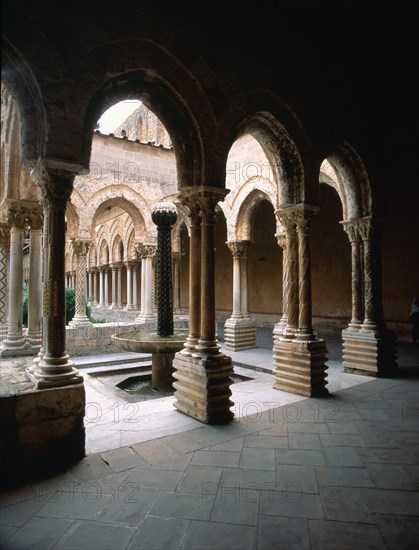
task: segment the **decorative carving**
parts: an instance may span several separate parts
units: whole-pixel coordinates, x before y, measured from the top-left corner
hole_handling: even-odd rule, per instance
[[[46,205],[53,205],[65,208],[67,202],[70,198],[73,188],[73,182],[76,175],[82,170],[81,166],[66,163],[53,159],[39,159],[31,173],[32,178],[40,187],[43,200]]]
[[[71,239],[71,244],[75,253],[78,257],[83,256],[87,256],[91,244],[91,240],[87,240]]]
[[[232,253],[234,259],[238,259],[238,260],[242,259],[247,258],[247,251],[249,243],[248,241],[236,241],[232,242],[228,242],[226,243]]]

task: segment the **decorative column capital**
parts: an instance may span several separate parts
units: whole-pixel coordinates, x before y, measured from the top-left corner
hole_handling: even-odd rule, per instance
[[[7,212],[9,225],[23,230],[25,226],[28,225],[33,229],[41,229],[43,220],[42,207],[40,203],[33,201],[6,199],[6,203],[8,208]]]
[[[65,208],[66,204],[70,197],[73,189],[73,183],[75,176],[79,174],[85,169],[80,165],[74,164],[51,158],[40,158],[31,172],[32,179],[39,185],[44,203],[48,206],[53,206]]]
[[[216,215],[216,207],[219,202],[222,201],[229,192],[229,190],[210,187],[201,186],[195,188],[187,189],[179,194],[179,199],[182,205],[186,206],[189,210],[192,221],[197,223],[200,216],[202,223],[214,223]]]
[[[379,236],[383,230],[384,224],[384,220],[379,219],[370,217],[363,217],[358,220],[358,224],[360,236],[362,241],[372,241],[374,237]]]
[[[285,250],[287,243],[287,237],[285,231],[284,233],[280,233],[275,235],[275,236],[277,240],[277,244],[284,250]]]
[[[156,245],[152,244],[140,244],[137,250],[142,260],[143,259],[153,259],[156,255],[157,248]]]
[[[340,222],[343,226],[345,232],[347,233],[350,243],[356,243],[360,241],[360,230],[359,232],[360,220],[358,219],[352,219],[350,220],[345,220]]]
[[[234,259],[239,259],[248,257],[247,256],[247,250],[249,245],[249,241],[231,241],[226,243],[232,253]]]
[[[282,224],[287,233],[291,231],[295,228],[300,231],[304,231],[308,230],[309,221],[311,220],[312,216],[320,211],[319,207],[313,205],[303,204],[299,204],[282,208],[276,210],[275,213]]]
[[[73,239],[71,239],[70,242],[76,255],[79,256],[87,256],[91,244],[91,240]]]

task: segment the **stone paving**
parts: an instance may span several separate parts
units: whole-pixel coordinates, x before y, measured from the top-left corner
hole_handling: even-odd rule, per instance
[[[400,370],[396,378],[374,379],[363,377],[354,384],[352,376],[330,370],[329,381],[334,390],[329,397],[320,399],[294,397],[278,406],[280,396],[268,406],[250,409],[226,426],[206,426],[168,408],[161,412],[155,403],[138,425],[137,438],[118,448],[111,448],[92,454],[61,474],[17,488],[2,495],[0,512],[2,548],[135,549],[259,549],[414,549],[419,545],[419,469],[418,461],[419,359],[418,348],[403,343],[399,357]],[[260,379],[233,385],[233,394],[270,402],[269,384]],[[169,422],[173,415],[185,422],[170,432]],[[262,367],[263,351],[253,350],[256,366]],[[140,426],[149,420],[151,428],[145,440]],[[108,439],[110,433],[103,429],[103,440]]]

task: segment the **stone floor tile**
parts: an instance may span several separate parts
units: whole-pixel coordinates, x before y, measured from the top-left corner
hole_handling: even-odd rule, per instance
[[[6,548],[5,541],[15,533],[18,529],[18,527],[9,525],[4,525],[0,524],[0,542],[1,548]],[[0,518],[1,520],[1,516],[0,514]]]
[[[359,433],[353,421],[347,421],[345,422],[333,421],[333,419],[327,422],[330,433],[335,434],[357,434]]]
[[[328,466],[346,467],[364,467],[364,463],[363,461],[357,452],[357,449],[350,447],[336,447],[323,448],[324,455]]]
[[[215,497],[213,494],[194,494],[166,492],[161,491],[157,496],[150,509],[149,515],[190,519],[209,520]]]
[[[176,550],[180,548],[190,521],[177,518],[169,518],[153,516],[147,516],[137,531],[128,547],[129,550]]]
[[[336,446],[341,447],[345,446],[356,447],[364,447],[365,443],[361,436],[357,434],[321,434],[319,435],[322,447],[329,447]]]
[[[252,526],[238,525],[223,523],[192,521],[189,528],[183,545],[181,550],[256,550],[256,528]]]
[[[157,462],[153,462],[150,467],[153,469],[167,470],[180,471],[184,471],[188,465],[193,455],[192,452],[188,454],[175,456],[170,458],[165,458]]]
[[[178,485],[176,491],[181,492],[202,494],[211,490],[214,495],[217,491],[222,472],[221,468],[206,466],[201,466],[189,465],[186,469],[182,478]]]
[[[213,466],[228,467],[234,467],[238,466],[240,458],[240,453],[236,452],[226,451],[202,451],[200,450],[195,452],[190,462],[191,465]]]
[[[259,432],[258,431],[258,435],[271,436],[287,436],[288,432],[287,428],[285,424],[279,424],[277,425],[266,429]]]
[[[374,487],[374,483],[370,477],[367,469],[362,467],[346,467],[324,466],[319,466],[314,468],[317,481],[320,487],[326,485],[333,486],[360,487]]]
[[[355,523],[330,521],[309,520],[309,530],[312,550],[352,550],[355,548],[358,550],[385,550],[386,548],[379,531],[376,525],[372,525]]]
[[[150,506],[157,494],[157,490],[147,489],[140,489],[133,483],[129,483],[125,488],[126,490],[114,494],[100,511],[94,519],[105,522],[121,524],[138,527],[140,523],[144,518],[147,513]]]
[[[366,464],[366,469],[376,488],[391,489],[400,490],[409,484],[414,485],[416,482],[417,490],[419,490],[419,478],[411,476],[405,467],[406,465],[379,463],[375,462]]]
[[[391,418],[391,411],[386,411],[385,409],[379,408],[374,409],[370,408],[365,409],[357,406],[357,410],[362,419],[366,420],[381,421],[385,421],[389,418]]]
[[[300,518],[323,519],[324,515],[320,497],[316,494],[307,494],[300,492],[296,492],[292,486],[290,491],[287,487],[284,490],[264,491],[260,493],[260,515],[291,517]]]
[[[75,479],[82,481],[87,481],[96,480],[112,474],[114,473],[108,464],[102,459],[100,455],[89,455],[70,468],[70,470]]]
[[[273,449],[278,448],[288,448],[288,436],[276,436],[254,435],[249,435],[244,438],[244,447],[267,448]]]
[[[179,455],[179,451],[175,450],[162,439],[157,439],[143,442],[136,445],[132,445],[132,449],[144,460],[150,463],[159,461],[163,458],[173,458]]]
[[[399,427],[398,424],[400,423],[389,420],[385,421],[387,422],[368,420],[355,420],[354,423],[360,434],[367,432],[391,432],[398,431]]]
[[[275,470],[275,454],[276,450],[267,448],[259,449],[261,448],[244,447],[240,457],[239,468],[246,468],[260,470]]]
[[[275,470],[263,470],[240,468],[224,468],[221,477],[220,484],[224,484],[225,487],[233,488],[238,487],[244,490],[257,488],[259,490],[267,490],[275,486]]]
[[[276,464],[276,481],[275,486],[276,490],[307,493],[318,493],[318,488],[314,470],[314,467],[310,466],[292,465],[284,465]]]
[[[33,517],[22,527],[10,537],[7,540],[2,546],[3,550],[10,549],[23,549],[28,550],[32,549],[45,550],[52,548],[58,540],[72,524],[74,520],[43,518]]]
[[[394,515],[418,515],[419,505],[419,492],[415,491],[411,491],[411,486],[408,484],[399,490],[375,489],[370,488],[362,489],[362,492],[365,500],[370,511],[374,513]]]
[[[296,422],[287,422],[286,427],[289,434],[298,432],[307,433],[329,433],[328,425],[324,422],[303,422],[300,421]]]
[[[241,452],[243,447],[244,441],[244,437],[240,437],[218,444],[214,445],[210,447],[210,450],[215,451],[226,451]]]
[[[128,447],[122,447],[122,448],[105,452],[100,455],[103,460],[107,463],[114,472],[120,472],[132,468],[148,464],[146,460],[138,455],[132,448]]]
[[[182,477],[183,473],[182,471],[172,471],[164,470],[135,468],[137,469],[132,470],[126,480],[126,483],[134,483],[137,488],[145,488],[161,490],[174,490]]]
[[[396,550],[403,549],[401,548],[412,549],[417,548],[419,544],[419,523],[417,517],[401,516],[397,515],[377,515],[377,525],[384,540],[388,548]]]
[[[221,483],[216,497],[210,518],[212,522],[219,522],[236,523],[244,525],[257,525],[258,519],[259,496],[260,492],[258,487],[236,485],[232,487],[225,484]]]
[[[289,449],[311,449],[315,450],[317,449],[321,449],[321,447],[318,433],[303,433],[299,432],[295,433],[289,433]]]
[[[361,436],[364,441],[366,446],[371,447],[377,447],[390,448],[399,447],[399,446],[395,437],[396,434],[392,432],[382,432],[368,431],[361,433]]]
[[[206,447],[203,443],[192,435],[195,430],[190,430],[189,432],[185,432],[166,436],[162,440],[168,445],[179,453],[182,454],[191,452]]]
[[[39,517],[77,519],[93,519],[111,497],[107,494],[101,494],[100,489],[92,482],[91,487],[88,487],[84,493],[73,492],[67,493],[62,492],[57,494],[54,498],[44,504],[41,509],[35,514]]]
[[[366,463],[375,462],[382,463],[405,464],[412,464],[412,459],[402,449],[376,448],[367,447],[365,448],[358,448],[357,451],[362,460]]]
[[[135,533],[135,528],[122,525],[108,524],[99,522],[85,521],[79,521],[74,523],[59,541],[55,547],[58,550],[64,549],[69,550],[124,550],[128,545]]]
[[[320,496],[326,519],[331,520],[364,523],[374,523],[375,519],[370,513],[364,501],[361,489],[349,487],[342,487],[331,484],[319,485]]]
[[[325,465],[325,458],[322,451],[318,450],[306,450],[302,449],[294,450],[281,450],[276,450],[276,463],[279,464],[302,465],[314,466],[315,465]]]
[[[20,526],[27,522],[45,503],[44,499],[33,496],[32,497],[8,506],[6,506],[0,509],[0,523],[11,526]]]
[[[257,546],[258,550],[310,550],[311,547],[308,529],[308,523],[306,519],[294,518],[287,518],[271,516],[266,516],[262,515],[259,520],[258,531],[258,542]]]

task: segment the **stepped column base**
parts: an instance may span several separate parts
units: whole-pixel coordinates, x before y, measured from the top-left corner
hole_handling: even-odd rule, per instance
[[[256,340],[256,322],[251,319],[238,319],[230,318],[225,322],[224,329],[224,339],[226,347],[229,350],[236,351],[250,349],[257,347]]]
[[[176,400],[174,404],[176,409],[204,423],[211,424],[227,423],[233,419],[234,415],[230,409],[233,405],[230,388],[232,381],[230,377],[233,373],[233,368],[231,358],[221,353],[199,357],[187,356],[177,353],[173,362],[175,382],[173,384]]]
[[[396,339],[393,333],[387,329],[381,329],[373,331],[362,330],[356,331],[348,329],[342,330],[343,346],[343,365],[345,373],[360,374],[376,377],[390,377],[395,374],[397,367],[397,363],[396,359],[397,355]]]
[[[327,349],[324,340],[318,339],[308,341],[301,341],[279,337],[275,341],[273,348],[273,361],[274,365],[273,376],[274,381],[273,388],[309,397],[323,396],[328,395],[328,391],[326,387],[327,353]]]

